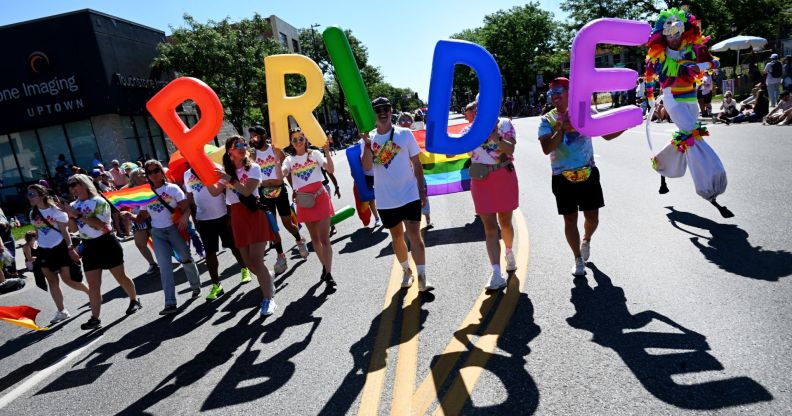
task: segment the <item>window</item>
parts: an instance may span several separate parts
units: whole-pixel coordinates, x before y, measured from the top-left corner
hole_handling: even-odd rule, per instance
[[[11,144],[7,135],[0,135],[0,161],[0,186],[5,186],[14,185],[21,182],[21,177],[12,151]]]
[[[159,126],[150,115],[147,119],[150,131],[156,154],[156,158],[165,164],[170,160],[169,153],[166,148],[164,143],[162,131]]]
[[[141,149],[138,137],[136,136],[132,117],[128,116],[120,116],[121,126],[121,134],[126,146],[130,161],[136,161],[142,158]]]
[[[279,33],[279,38],[280,42],[284,47],[288,49],[288,39],[286,35],[284,33],[280,32]]]
[[[294,54],[295,53],[300,53],[299,43],[297,39],[292,39],[292,45]]]
[[[90,167],[94,154],[99,152],[98,145],[92,127],[90,120],[81,120],[83,121],[74,122],[66,124],[65,127],[75,159],[76,164],[82,167]],[[107,170],[111,167],[106,166]]]
[[[147,125],[143,116],[133,116],[134,124],[139,142],[142,148],[144,159],[147,160],[151,159],[155,157],[155,153],[151,144],[149,133]]]
[[[59,154],[65,155],[67,161],[72,160],[71,153],[65,133],[61,125],[57,125],[38,129],[39,138],[42,146],[48,169],[50,175],[54,176]],[[82,167],[87,168],[87,165]]]
[[[34,130],[29,130],[21,132],[9,134],[9,138],[17,157],[21,169],[23,181],[37,181],[47,177],[45,163],[38,142],[36,134]]]

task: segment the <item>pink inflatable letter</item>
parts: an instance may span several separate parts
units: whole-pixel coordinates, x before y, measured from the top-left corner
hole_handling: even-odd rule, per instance
[[[619,68],[597,69],[594,64],[597,43],[631,46],[643,45],[648,39],[651,32],[651,26],[644,22],[610,18],[602,18],[591,21],[579,30],[573,42],[571,53],[569,104],[570,122],[577,131],[588,136],[599,136],[624,130],[642,123],[642,111],[633,105],[605,112],[593,118],[590,109],[592,93],[635,89],[638,74],[634,70]]]

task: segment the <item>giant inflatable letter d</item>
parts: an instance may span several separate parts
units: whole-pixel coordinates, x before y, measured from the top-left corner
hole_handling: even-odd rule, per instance
[[[214,164],[205,153],[204,146],[219,133],[223,120],[223,107],[214,91],[200,79],[181,76],[168,84],[147,102],[146,107],[151,115],[179,150],[201,180],[207,185],[215,183],[220,179]],[[192,100],[200,109],[200,117],[196,125],[190,128],[185,125],[176,112],[176,107],[187,100]]]
[[[457,40],[440,40],[435,46],[430,83],[426,138],[426,148],[428,152],[444,154],[458,154],[468,152],[482,144],[493,130],[499,116],[502,97],[502,88],[500,72],[494,57],[482,47],[473,43]],[[455,64],[465,64],[475,71],[479,81],[479,96],[476,116],[468,132],[462,136],[454,135],[450,136],[447,132],[454,68]]]
[[[308,139],[314,145],[321,147],[328,141],[323,129],[311,112],[320,105],[324,95],[324,79],[321,71],[317,64],[309,58],[299,54],[283,54],[265,57],[264,62],[265,66],[268,102],[272,143],[276,148],[286,148],[289,144],[289,131],[288,116],[293,116]],[[285,85],[285,74],[300,74],[306,78],[306,90],[301,96],[287,96]]]
[[[576,130],[588,136],[599,136],[623,130],[641,124],[643,119],[641,110],[633,106],[608,111],[596,117],[591,116],[591,98],[593,92],[622,91],[636,88],[637,72],[633,70],[616,68],[602,69],[595,68],[595,54],[597,44],[601,43],[630,46],[636,46],[644,44],[650,36],[651,28],[647,23],[622,19],[602,18],[591,21],[579,30],[573,42],[571,53],[570,86],[568,105],[571,123]]]

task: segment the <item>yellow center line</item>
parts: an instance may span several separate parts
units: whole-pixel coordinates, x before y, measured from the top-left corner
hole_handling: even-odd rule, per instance
[[[393,328],[393,322],[400,304],[393,301],[400,288],[402,273],[401,265],[394,259],[388,287],[386,291],[383,310],[380,316],[379,326],[366,376],[366,380],[363,389],[358,415],[378,415],[380,399],[382,394],[387,366],[387,350]]]
[[[492,294],[482,291],[469,312],[457,330],[438,360],[418,388],[413,398],[413,406],[414,414],[425,414],[437,397],[437,389],[444,384],[460,357],[467,351],[468,337],[479,332],[479,325],[489,313],[495,302],[484,302],[489,299],[493,299]],[[527,269],[528,237],[527,227],[521,211],[517,209],[513,217],[517,218],[518,226],[517,235],[519,243],[518,264],[521,270]],[[525,268],[519,260],[524,257],[519,255],[525,251]],[[502,268],[505,271],[505,261],[501,260]],[[501,240],[501,247],[504,252],[505,248]]]
[[[529,246],[527,225],[524,217],[520,214],[515,216],[517,220],[518,235],[520,239],[520,248],[517,259],[518,270],[514,278],[510,280],[505,296],[487,328],[485,333],[478,339],[473,350],[469,356],[442,402],[435,412],[434,415],[453,414],[459,414],[470,396],[489,358],[496,347],[498,339],[505,329],[517,305],[522,288],[526,279],[529,255]]]
[[[401,339],[398,351],[394,382],[393,396],[391,410],[392,415],[410,415],[411,398],[415,390],[417,371],[418,338],[421,303],[418,285],[417,272],[413,272],[416,279],[405,295],[403,309]],[[417,270],[415,264],[411,259],[411,267],[413,271]]]

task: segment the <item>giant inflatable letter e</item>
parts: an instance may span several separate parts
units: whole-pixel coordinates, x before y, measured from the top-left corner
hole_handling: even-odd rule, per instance
[[[576,130],[588,136],[599,136],[624,130],[642,123],[642,111],[633,105],[609,111],[592,118],[590,105],[593,92],[622,91],[636,88],[637,72],[629,69],[618,68],[600,69],[595,68],[596,45],[601,43],[630,46],[636,46],[644,44],[650,36],[651,28],[647,23],[622,19],[602,18],[591,21],[578,31],[572,45],[570,71],[570,87],[568,105],[571,123]]]
[[[283,54],[264,57],[266,75],[267,93],[272,143],[276,148],[286,148],[289,144],[289,131],[288,116],[291,115],[295,119],[310,142],[314,145],[321,147],[328,141],[323,129],[311,112],[320,105],[324,95],[324,80],[321,70],[315,62],[306,56],[295,54]],[[306,78],[306,90],[302,95],[290,97],[286,95],[285,80],[285,74],[300,74]]]
[[[205,153],[204,146],[219,133],[223,120],[223,107],[214,91],[200,79],[186,77],[181,77],[172,81],[155,95],[147,102],[146,107],[151,115],[179,150],[201,180],[207,185],[214,184],[220,179],[214,164]],[[187,100],[193,100],[200,110],[200,117],[196,125],[189,129],[176,114],[176,107]]]
[[[483,143],[492,131],[499,116],[502,97],[502,87],[499,69],[494,57],[484,48],[474,43],[457,40],[442,40],[437,42],[434,53],[430,83],[426,138],[426,148],[428,152],[444,154],[461,154],[472,150]],[[479,81],[479,94],[477,112],[473,123],[467,133],[461,136],[454,135],[450,136],[447,132],[454,68],[455,64],[465,64],[475,71]]]

